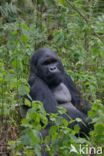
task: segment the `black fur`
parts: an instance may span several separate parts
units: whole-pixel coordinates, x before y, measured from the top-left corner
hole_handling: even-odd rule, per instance
[[[33,55],[30,62],[30,74],[29,78],[30,92],[30,96],[31,96],[33,100],[38,100],[43,102],[46,112],[51,113],[56,113],[57,111],[57,106],[62,106],[66,108],[69,115],[74,119],[78,117],[82,119],[84,123],[86,123],[87,126],[85,126],[81,123],[79,123],[79,125],[82,131],[86,133],[88,133],[90,129],[90,126],[88,126],[87,115],[88,110],[89,112],[90,106],[86,101],[82,100],[82,99],[71,78],[65,71],[63,65],[60,60],[54,52],[47,48],[42,48],[38,50]],[[60,84],[61,83],[63,83],[68,89],[71,95],[71,101],[67,104],[60,105],[55,98],[55,97],[52,91],[53,91],[54,88]],[[70,125],[71,129],[76,123],[76,122],[72,125]],[[63,116],[67,119],[67,118],[64,114]]]

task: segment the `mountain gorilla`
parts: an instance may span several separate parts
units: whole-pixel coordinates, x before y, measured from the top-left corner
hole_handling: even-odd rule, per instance
[[[64,68],[60,60],[54,52],[47,48],[42,48],[38,50],[33,55],[30,62],[30,74],[29,78],[30,92],[30,96],[31,96],[33,100],[37,100],[43,102],[44,107],[47,113],[56,113],[57,111],[57,106],[61,106],[65,108],[66,108],[68,114],[72,119],[81,118],[82,120],[85,124],[81,123],[83,122],[77,123],[76,121],[72,124],[68,126],[72,128],[73,128],[74,125],[77,124],[80,126],[82,132],[86,133],[87,134],[88,133],[90,129],[89,122],[87,119],[87,112],[89,111],[90,107],[90,106],[87,102],[82,100],[79,93],[76,88],[72,80],[69,75],[68,76],[64,69]],[[67,115],[64,114],[63,116],[68,120]],[[86,123],[86,127],[85,125]]]

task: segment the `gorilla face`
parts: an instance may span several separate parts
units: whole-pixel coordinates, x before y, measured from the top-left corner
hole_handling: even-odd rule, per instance
[[[36,70],[36,75],[42,79],[50,86],[53,85],[51,86],[55,85],[55,86],[59,84],[61,82],[62,78],[62,76],[64,72],[63,66],[61,62],[57,57],[57,55],[53,52],[50,51],[52,50],[45,48],[41,48],[43,49],[39,49],[37,53],[34,54],[33,58],[33,62],[35,66]]]

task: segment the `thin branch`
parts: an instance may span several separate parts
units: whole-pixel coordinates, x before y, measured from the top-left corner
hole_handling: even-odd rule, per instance
[[[88,20],[76,7],[70,2],[68,1],[70,0],[66,0],[66,2],[70,5],[72,9],[76,11],[85,21],[87,24]]]
[[[88,18],[81,13],[78,9],[79,8],[74,7],[76,6],[74,5],[70,2],[68,1],[70,0],[66,0],[66,2],[70,5],[72,9],[76,11],[84,20],[87,24],[88,22]],[[103,40],[99,35],[100,34],[97,34],[93,29],[93,35],[94,35],[103,43],[104,43]]]
[[[96,36],[104,45],[104,42],[103,37],[99,36],[99,34],[97,34],[93,29],[93,35]]]

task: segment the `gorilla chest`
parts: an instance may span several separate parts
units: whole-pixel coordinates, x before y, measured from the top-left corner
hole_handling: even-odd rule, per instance
[[[53,88],[52,91],[54,95],[56,100],[58,103],[58,104],[62,104],[66,103],[71,102],[71,95],[68,89],[65,85],[64,83],[60,83],[57,87]]]

